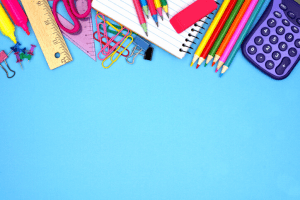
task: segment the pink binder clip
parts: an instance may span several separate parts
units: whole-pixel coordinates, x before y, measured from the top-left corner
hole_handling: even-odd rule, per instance
[[[8,58],[7,54],[3,51],[1,51],[0,54],[0,67],[5,71],[8,78],[11,78],[15,76],[15,71],[11,70],[9,66],[6,61],[7,57]],[[11,76],[10,77],[7,71],[1,64],[3,62],[5,63],[7,68],[12,72],[13,72],[13,75]]]

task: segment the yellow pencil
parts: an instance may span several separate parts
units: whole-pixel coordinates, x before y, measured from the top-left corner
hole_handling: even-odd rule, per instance
[[[202,40],[198,48],[195,53],[192,61],[191,66],[197,61],[206,45],[215,29],[217,25],[224,13],[227,7],[230,2],[230,0],[224,0],[224,1],[217,14],[211,24],[205,35]]]

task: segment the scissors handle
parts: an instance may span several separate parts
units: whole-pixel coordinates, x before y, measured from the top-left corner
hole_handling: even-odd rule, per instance
[[[57,5],[60,0],[54,0],[53,3],[53,15],[59,27],[63,30],[68,33],[73,34],[79,31],[80,27],[80,24],[78,20],[74,14],[73,13],[69,4],[68,0],[62,0],[69,15],[74,23],[74,25],[73,29],[68,29],[62,25],[58,18],[57,11]]]
[[[86,0],[87,2],[87,6],[88,8],[85,13],[82,14],[78,13],[74,0],[70,0],[69,3],[69,4],[74,15],[78,18],[86,18],[91,12],[92,7],[91,6],[91,0]]]

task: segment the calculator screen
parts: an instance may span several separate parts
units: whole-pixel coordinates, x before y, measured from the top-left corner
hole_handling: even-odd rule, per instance
[[[299,4],[300,4],[300,0],[294,0]]]

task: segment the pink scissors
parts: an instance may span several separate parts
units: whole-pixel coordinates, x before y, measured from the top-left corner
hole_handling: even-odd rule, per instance
[[[80,23],[79,23],[78,19],[82,19],[87,17],[91,12],[91,0],[86,0],[87,2],[87,6],[88,8],[86,12],[82,14],[79,14],[75,5],[75,4],[74,0],[62,0],[67,11],[69,15],[74,23],[74,28],[72,29],[68,29],[62,25],[58,18],[57,11],[57,5],[60,0],[53,0],[53,14],[56,21],[59,27],[63,30],[68,33],[73,34],[79,31],[80,27]],[[75,0],[77,1],[79,0]]]

